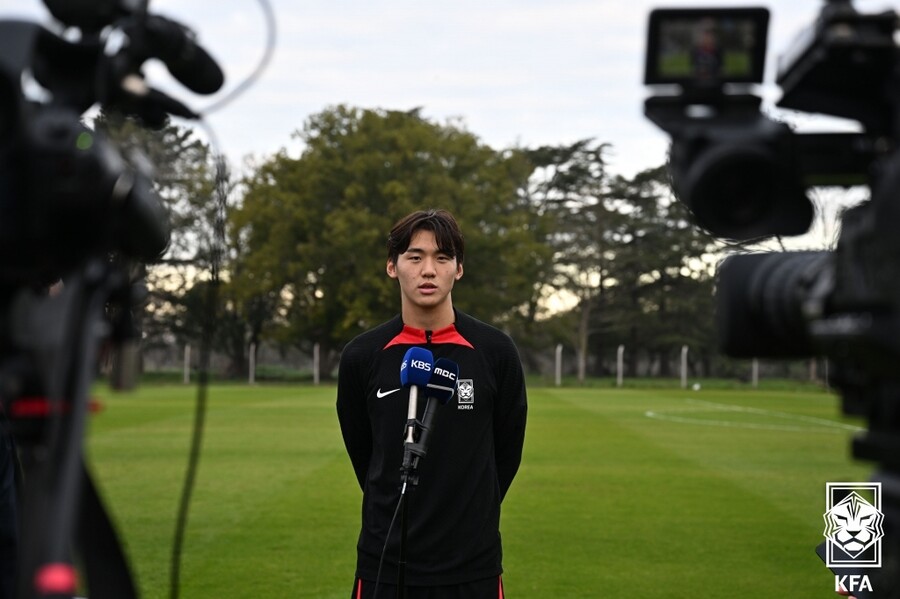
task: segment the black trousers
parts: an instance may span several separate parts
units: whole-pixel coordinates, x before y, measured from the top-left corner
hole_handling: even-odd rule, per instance
[[[15,474],[15,457],[12,442],[0,422],[0,599],[12,599],[15,594],[16,557],[17,547],[17,520]]]
[[[502,579],[500,576],[456,585],[423,587],[407,586],[407,599],[504,599],[505,595],[503,591]],[[372,581],[356,579],[350,599],[375,599],[376,583]],[[377,599],[397,599],[397,586],[380,582],[377,589]]]

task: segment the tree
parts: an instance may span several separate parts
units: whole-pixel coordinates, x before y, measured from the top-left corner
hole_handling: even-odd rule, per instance
[[[672,194],[665,168],[661,166],[640,172],[631,179],[616,176],[610,191],[625,207],[628,215],[613,234],[616,246],[610,309],[610,325],[629,347],[629,370],[634,376],[639,349],[658,363],[662,377],[669,375],[670,355],[684,344],[691,345],[693,355],[699,355],[708,364],[713,349],[713,277],[716,258],[714,239],[690,222],[687,210]]]
[[[610,193],[610,178],[603,155],[609,146],[586,138],[570,145],[539,147],[528,154],[536,168],[531,187],[532,198],[558,225],[549,239],[554,253],[552,274],[547,281],[552,293],[568,294],[576,300],[572,341],[576,351],[578,381],[583,382],[586,375],[590,337],[596,331],[594,314],[603,304],[605,291],[612,282],[611,275],[615,258],[615,240],[612,234],[625,218],[615,198]]]
[[[456,215],[466,235],[465,283],[454,294],[455,305],[494,323],[512,325],[528,317],[540,289],[536,274],[550,259],[540,236],[540,221],[531,211],[522,190],[531,166],[520,151],[494,151],[457,124],[438,125],[422,118],[418,111],[367,110],[338,106],[311,117],[298,134],[307,147],[298,159],[280,153],[261,165],[247,180],[243,204],[232,217],[233,234],[246,250],[235,269],[235,285],[245,297],[265,295],[277,299],[278,328],[273,337],[305,349],[318,342],[326,364],[333,364],[339,350],[351,337],[397,313],[397,292],[385,273],[387,232],[396,220],[415,209],[445,207]]]
[[[210,306],[208,286],[214,262],[221,268],[225,259],[222,235],[216,224],[222,217],[219,201],[234,188],[227,173],[218,172],[211,149],[193,130],[167,122],[158,129],[147,129],[120,114],[101,112],[92,125],[113,141],[125,159],[137,166],[142,162],[152,165],[154,190],[167,208],[171,233],[169,246],[157,263],[148,265],[146,276],[149,293],[143,314],[143,344],[165,346],[199,340],[203,319],[216,318],[216,345],[231,357],[233,370],[240,370],[244,353],[233,339],[244,336],[245,323],[237,311],[223,311],[223,302]]]
[[[608,145],[587,139],[569,145],[540,147],[529,154],[537,169],[531,185],[532,199],[551,215],[559,226],[550,238],[554,252],[554,273],[548,284],[549,292],[575,298],[571,312],[555,319],[556,326],[568,323],[576,353],[579,381],[585,380],[589,355],[595,356],[598,373],[602,373],[604,357],[620,344],[627,344],[631,374],[635,373],[640,352],[659,363],[662,374],[667,374],[671,349],[687,343],[698,350],[709,351],[712,334],[712,239],[689,222],[684,205],[674,201],[663,166],[647,170],[630,178],[609,174],[603,157]]]

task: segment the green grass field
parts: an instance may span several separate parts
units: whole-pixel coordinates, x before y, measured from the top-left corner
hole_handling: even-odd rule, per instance
[[[529,388],[529,423],[522,466],[503,507],[505,586],[510,598],[679,597],[830,597],[835,582],[812,550],[822,539],[826,481],[867,481],[871,467],[850,460],[848,445],[855,424],[840,417],[837,397],[821,392],[722,390]],[[212,386],[204,446],[185,542],[181,596],[188,599],[233,597],[347,599],[352,581],[361,494],[344,451],[335,415],[333,386]],[[97,389],[106,408],[91,420],[87,457],[125,542],[144,598],[168,597],[169,555],[190,438],[196,388],[173,386],[144,386],[134,393],[118,395]]]

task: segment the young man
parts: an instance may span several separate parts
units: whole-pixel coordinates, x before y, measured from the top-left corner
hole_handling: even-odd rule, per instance
[[[405,579],[409,599],[502,599],[502,554],[499,530],[500,505],[518,469],[524,440],[527,405],[523,373],[516,346],[506,334],[455,309],[450,295],[454,285],[463,275],[464,241],[453,215],[443,210],[417,211],[398,221],[388,237],[387,275],[400,283],[401,315],[355,338],[344,349],[340,363],[337,410],[345,444],[363,494],[362,527],[357,547],[358,559],[352,599],[373,598],[377,584],[381,599],[395,598],[400,531],[399,516],[390,529],[400,495],[404,432],[407,419],[408,391],[401,388],[400,369],[404,355],[413,345],[430,350],[436,359],[444,357],[459,364],[458,391],[449,404],[440,407],[426,457],[418,464],[419,484],[407,492],[408,512]],[[419,419],[426,401],[419,399]]]

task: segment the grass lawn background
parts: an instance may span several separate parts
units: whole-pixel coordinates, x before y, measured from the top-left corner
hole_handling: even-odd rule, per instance
[[[635,388],[559,388],[529,387],[529,419],[522,467],[503,505],[504,581],[510,598],[647,597],[831,597],[834,579],[813,552],[822,537],[826,482],[868,480],[872,467],[849,458],[849,441],[857,422],[842,418],[837,397],[821,391]],[[203,450],[185,538],[181,596],[186,599],[236,597],[304,597],[324,599],[349,597],[354,570],[361,494],[342,444],[334,407],[335,387],[292,385],[216,385],[210,388]],[[122,535],[143,598],[168,597],[171,542],[189,447],[196,391],[193,386],[153,385],[125,395],[97,389],[105,408],[91,420],[87,442],[88,461]]]

